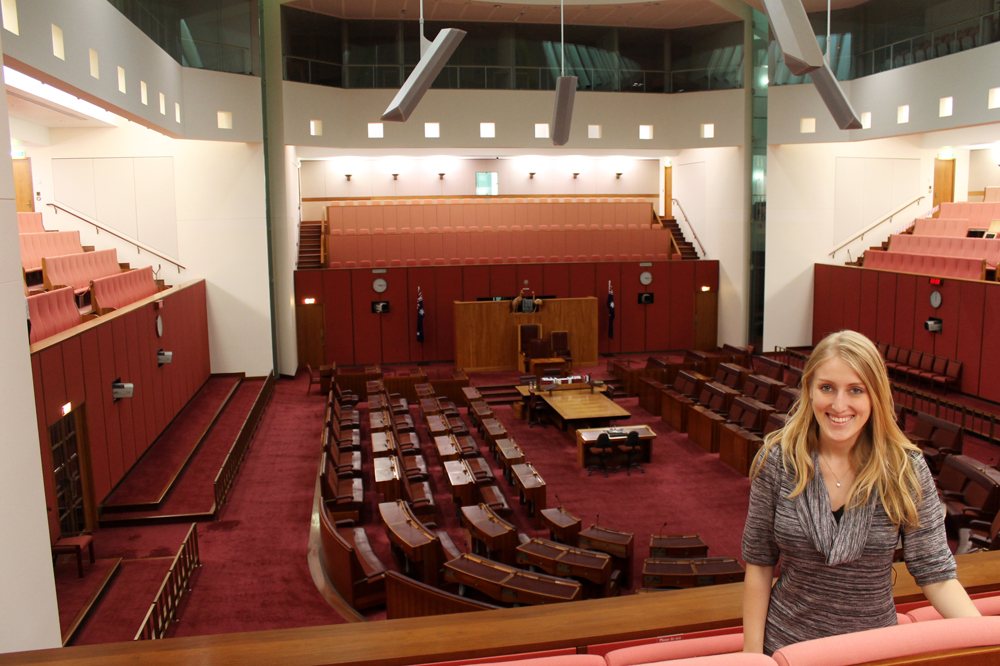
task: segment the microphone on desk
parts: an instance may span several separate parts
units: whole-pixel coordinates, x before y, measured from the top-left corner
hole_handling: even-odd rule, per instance
[[[661,536],[662,534],[664,529],[668,523],[668,521],[664,521],[663,525],[661,526],[660,530]]]
[[[557,501],[558,505],[558,508],[562,509],[561,501],[557,493],[555,493],[554,496]]]
[[[599,519],[600,515],[599,512],[596,516],[595,521],[595,526],[598,526],[599,524]]]

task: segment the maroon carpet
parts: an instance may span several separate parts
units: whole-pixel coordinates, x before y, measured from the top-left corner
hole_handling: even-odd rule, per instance
[[[172,563],[172,556],[154,559],[130,560],[123,561],[117,574],[111,585],[91,612],[70,644],[75,645],[85,645],[115,642],[132,641],[152,603]]]
[[[190,523],[185,524],[171,524],[134,527],[101,528],[93,532],[95,555],[100,558],[120,557],[124,559],[136,559],[166,557],[173,557],[179,549],[190,527]]]
[[[218,409],[239,379],[231,376],[212,376],[178,416],[127,474],[118,486],[103,502],[103,506],[136,504],[156,501],[173,476],[179,471]]]
[[[234,443],[264,384],[264,380],[244,380],[229,401],[211,431],[174,484],[167,496],[155,511],[116,512],[110,516],[115,519],[162,515],[174,516],[211,512],[214,506],[214,480]]]
[[[279,380],[219,521],[199,525],[199,540],[202,565],[190,592],[183,598],[178,621],[172,627],[170,636],[187,636],[311,626],[343,622],[319,594],[311,578],[307,561],[308,538],[320,450],[320,432],[326,399],[315,392],[306,397],[306,375],[302,372],[298,380]]]
[[[92,565],[84,554],[84,578],[79,578],[76,559],[58,563],[54,568],[55,581],[61,633],[64,635],[91,596],[98,588],[108,570],[117,562],[117,558],[113,559],[98,559]]]

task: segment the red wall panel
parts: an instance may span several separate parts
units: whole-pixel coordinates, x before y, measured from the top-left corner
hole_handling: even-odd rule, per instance
[[[814,347],[825,335],[829,328],[830,271],[831,266],[824,264],[814,264],[814,271],[813,327],[812,336],[812,343]]]
[[[516,266],[516,289],[515,294],[518,294],[523,287],[527,286],[530,291],[534,292],[536,296],[540,296],[550,293],[545,290],[544,269],[543,264],[520,264]],[[524,285],[526,279],[528,284]]]
[[[829,284],[829,306],[827,323],[828,325],[828,332],[834,332],[844,329],[844,295],[845,287],[843,278],[846,271],[843,267],[831,266],[829,270],[830,279]]]
[[[54,469],[48,427],[44,416],[46,411],[45,406],[44,385],[39,354],[31,355],[36,415],[39,432],[41,462],[43,469],[43,480],[46,499],[48,523],[51,541],[55,541],[60,534],[55,486],[52,471]]]
[[[983,344],[982,349],[982,356],[980,370],[980,376],[979,395],[987,400],[1000,401],[1000,345],[992,344]],[[983,328],[982,341],[994,341],[1000,339],[1000,289],[989,285],[985,291]]]
[[[595,265],[596,294],[598,301],[598,333],[599,353],[617,353],[621,351],[621,314],[620,307],[622,300],[621,263],[600,263]],[[606,305],[609,281],[611,282],[615,297],[616,316],[614,323],[614,339],[608,339],[608,311]]]
[[[390,312],[378,316],[380,324],[382,347],[381,358],[383,363],[398,363],[410,360],[408,325],[408,313],[416,308],[416,299],[415,294],[412,300],[408,298],[406,272],[406,268],[386,269],[386,273],[380,276],[386,280],[388,287],[381,295],[371,292],[379,300],[390,301]]]
[[[569,265],[569,272],[570,280],[569,289],[570,291],[569,296],[573,298],[592,296],[596,296],[598,293],[596,289],[596,265],[591,263],[574,263]],[[599,302],[599,306],[603,306],[603,302]],[[603,293],[606,295],[606,285]]]
[[[437,317],[439,309],[437,301],[437,293],[435,283],[435,269],[431,268],[413,268],[406,269],[407,277],[407,302],[413,304],[407,308],[410,360],[419,362],[437,360],[438,334]],[[423,322],[424,334],[424,340],[421,344],[416,341],[417,321],[417,311],[416,302],[418,285],[422,292],[424,300],[425,317]]]
[[[958,339],[955,358],[963,362],[961,384],[961,391],[975,395],[980,394],[980,379],[984,334],[984,305],[987,292],[995,292],[1000,291],[997,287],[979,282],[963,282],[958,283],[960,292],[960,305],[957,325]]]
[[[622,352],[638,352],[646,349],[645,333],[646,329],[646,310],[654,306],[638,304],[638,293],[647,289],[639,282],[639,274],[646,269],[635,263],[626,263],[621,265],[622,284],[620,301],[616,300],[616,305],[618,309],[616,324],[620,325],[622,348]]]
[[[938,334],[927,334],[923,328],[923,320],[918,318],[917,323],[922,333],[934,336],[933,340],[934,346],[933,351],[935,355],[953,359],[957,359],[957,350],[959,331],[959,317],[961,297],[962,282],[955,280],[946,280],[944,284],[938,287],[942,295],[942,305],[935,311],[929,304],[930,293],[933,289],[929,287],[925,302],[927,315],[924,320],[931,317],[941,318],[943,322],[942,333]]]
[[[545,294],[554,296],[558,298],[566,298],[570,297],[570,264],[547,264],[543,266],[543,290]]]
[[[436,316],[438,331],[438,360],[451,360],[455,358],[454,345],[454,302],[463,300],[463,279],[464,269],[456,267],[449,267],[436,269],[435,273],[437,297]]]
[[[121,439],[124,467],[127,472],[135,462],[137,458],[133,413],[133,399],[123,399],[118,401],[118,411],[121,427]],[[111,321],[114,345],[114,374],[126,383],[134,383],[136,379],[131,376],[128,364],[127,335],[124,317],[119,317]],[[182,370],[181,366],[175,366],[177,370]],[[183,339],[184,331],[182,327],[181,334]]]
[[[137,310],[124,315],[124,321],[126,333],[126,343],[130,381],[134,384],[134,395],[129,401],[132,407],[134,446],[137,458],[143,454],[151,441],[147,436],[145,420],[145,404],[151,400],[148,384],[144,380],[141,354],[136,315],[141,314],[141,310]],[[191,359],[182,359],[186,366],[192,365]]]
[[[101,385],[98,390],[105,396],[103,400],[111,485],[116,485],[123,477],[125,472],[121,425],[119,414],[119,403],[112,402],[111,393],[111,385],[116,377],[114,356],[114,339],[111,326],[104,325],[97,328],[100,363],[100,377]],[[173,413],[168,413],[168,421],[173,418]]]
[[[67,394],[63,361],[63,357],[61,345],[54,345],[44,350],[39,354],[40,360],[41,378],[44,388],[43,419],[46,427],[50,426],[61,418],[61,408],[67,401]]]
[[[327,363],[336,363],[340,365],[354,365],[354,333],[350,319],[353,312],[352,301],[351,275],[349,271],[328,270],[322,273],[323,277],[326,359]]]
[[[861,293],[860,295],[862,269],[845,267],[840,271],[842,276],[844,305],[843,314],[843,328],[855,331],[860,330]]]
[[[307,271],[299,270],[293,271],[294,281],[294,290],[296,303],[301,304],[305,298],[316,298],[316,304],[322,304],[324,295],[323,290],[323,272],[318,270]]]
[[[488,297],[491,295],[490,288],[490,266],[467,266],[462,268],[462,282],[463,289],[461,298],[456,300],[469,301],[475,301],[480,297]]]
[[[878,273],[870,270],[858,269],[861,276],[860,291],[860,317],[858,330],[872,340],[877,340],[878,288]]]
[[[901,274],[897,276],[896,309],[894,342],[899,346],[909,349],[913,349],[914,331],[913,332],[916,286],[917,276]]]
[[[662,351],[670,348],[670,328],[672,323],[670,315],[672,287],[671,274],[671,264],[667,262],[656,262],[650,267],[642,269],[652,272],[653,281],[646,289],[654,293],[654,305],[646,307],[646,349],[653,351]],[[700,284],[711,284],[701,282],[702,277],[711,279],[711,275],[706,276],[701,269],[702,262],[697,262],[696,273],[696,281]]]
[[[101,370],[97,330],[89,330],[79,336],[81,345],[87,419],[92,475],[96,501],[101,502],[112,489],[105,417],[105,396],[102,391]]]
[[[702,260],[695,262],[695,289],[699,290],[704,286],[709,286],[711,291],[719,291],[719,262],[714,260]]]
[[[513,297],[520,294],[522,284],[518,281],[517,277],[518,267],[512,264],[505,264],[503,265],[494,265],[489,267],[490,283],[488,296],[495,297]]]
[[[352,299],[352,313],[355,353],[355,364],[363,365],[380,363],[382,350],[381,332],[379,319],[380,315],[371,312],[371,301],[382,300],[372,288],[373,274],[368,270],[362,271],[351,271]]]
[[[927,277],[919,276],[915,284],[915,301],[913,335],[913,348],[921,352],[930,353],[934,352],[936,334],[926,331],[923,324],[930,316],[934,316],[934,310],[929,303],[930,292],[933,290]]]
[[[155,404],[157,400],[154,384],[158,366],[155,356],[160,346],[155,346],[155,312],[152,306],[147,306],[137,313],[136,322],[141,362],[141,379],[147,398],[143,404],[144,420],[146,432],[146,449],[155,440],[159,432],[156,426]],[[201,356],[198,352],[193,360],[197,363],[200,371],[201,365]]]
[[[876,336],[876,340],[889,344],[895,344],[895,320],[897,275],[889,272],[875,272],[878,276],[878,302]]]
[[[671,282],[672,286],[670,304],[670,349],[690,349],[694,343],[694,298],[695,280],[694,265],[698,262],[686,261],[671,261]]]

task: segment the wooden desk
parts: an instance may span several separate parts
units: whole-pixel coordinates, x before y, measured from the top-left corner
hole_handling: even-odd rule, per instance
[[[556,376],[562,377],[566,369],[566,363],[565,359],[554,357],[550,358],[539,358],[531,359],[529,363],[529,373],[536,376],[540,383],[543,376],[553,376],[552,370]]]
[[[467,407],[474,402],[483,400],[482,396],[476,387],[467,386],[462,388],[462,393]]]
[[[578,540],[578,536],[581,530],[581,521],[570,513],[561,507],[545,509],[541,511],[542,526],[548,528],[552,539],[576,547]]]
[[[436,398],[430,397],[419,399],[419,406],[421,414],[426,418],[427,416],[440,413],[441,409]]]
[[[454,501],[460,507],[474,505],[476,494],[476,479],[464,460],[452,460],[443,463],[445,480]]]
[[[692,535],[652,535],[650,545],[650,557],[655,558],[703,558],[708,556],[708,545],[701,540],[698,534]]]
[[[398,459],[394,456],[374,458],[374,471],[376,490],[383,495],[386,502],[394,502],[402,498],[402,484],[403,474]]]
[[[443,550],[438,537],[422,524],[412,512],[406,501],[398,500],[379,504],[379,511],[386,528],[386,532],[394,550],[402,554],[404,558],[404,570],[410,571],[411,567],[417,571],[418,579],[428,585],[437,586],[440,579],[440,570],[444,559]]]
[[[490,558],[512,565],[515,561],[515,550],[518,544],[518,537],[515,527],[495,513],[492,509],[485,504],[462,506],[460,512],[462,524],[468,535],[469,541],[469,547],[474,553],[483,554]]]
[[[513,486],[513,480],[511,468],[515,465],[525,463],[525,457],[523,452],[513,439],[506,438],[496,440],[495,444],[494,457],[504,466],[504,478]]]
[[[613,575],[613,565],[611,557],[605,553],[581,549],[544,539],[534,538],[526,543],[519,545],[516,552],[517,563],[522,566],[530,565],[538,568],[550,575],[562,578],[575,578],[587,581],[597,587],[598,596],[605,597],[619,593],[620,589]]]
[[[735,558],[668,559],[650,558],[645,560],[643,568],[643,588],[688,588],[736,582],[743,582],[746,572]]]
[[[545,482],[531,463],[513,465],[511,469],[514,480],[514,485],[518,488],[521,502],[529,504],[529,514],[534,516],[536,529],[541,527],[541,511],[546,508],[546,486]]]
[[[431,438],[435,438],[439,436],[450,434],[451,430],[446,419],[437,413],[436,415],[427,416],[426,421],[429,434]]]
[[[491,407],[484,401],[480,400],[472,402],[468,406],[468,413],[473,426],[479,428],[481,436],[483,434],[482,429],[482,425],[483,420],[495,417]]]
[[[627,438],[627,433],[631,431],[639,431],[640,444],[642,448],[642,455],[639,462],[650,462],[652,443],[658,435],[647,425],[639,426],[625,426],[621,428],[624,432],[620,434],[609,432],[609,428],[593,428],[576,430],[577,454],[578,467],[585,468],[586,462],[587,448],[595,443],[601,433],[607,433],[613,443],[624,444]]]
[[[391,432],[387,431],[381,431],[379,432],[373,432],[371,435],[373,458],[378,458],[392,455],[397,450]]]
[[[449,461],[457,460],[461,458],[461,452],[457,441],[454,435],[448,434],[436,436],[432,439],[439,461],[444,464]]]
[[[579,533],[577,543],[578,547],[590,550],[595,550],[607,553],[614,558],[622,571],[622,586],[630,586],[631,576],[631,564],[633,555],[634,541],[633,534],[609,529],[595,525]]]
[[[508,438],[508,434],[504,426],[497,419],[485,419],[482,424],[483,426],[483,435],[491,451],[495,449],[497,441]]]
[[[383,411],[374,411],[369,413],[369,421],[371,433],[388,431],[391,427],[391,423],[389,415]]]
[[[539,574],[534,574],[470,554],[462,554],[460,557],[445,564],[445,580],[474,588],[489,597],[500,602],[533,605],[547,604],[578,600],[582,598],[582,587],[580,583]]]

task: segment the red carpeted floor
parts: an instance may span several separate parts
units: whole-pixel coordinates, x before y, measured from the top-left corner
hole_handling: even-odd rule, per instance
[[[74,621],[92,595],[97,592],[105,576],[118,561],[118,558],[110,559],[97,559],[92,565],[85,553],[84,558],[84,576],[80,579],[75,558],[69,558],[55,565],[54,573],[61,633],[65,636],[67,630]]]
[[[71,645],[85,645],[129,641],[133,640],[172,563],[172,556],[152,559],[128,560],[123,561],[113,583],[92,610],[72,641]]]
[[[161,515],[168,516],[187,515],[212,512],[215,503],[213,482],[253,406],[265,382],[261,380],[243,380],[216,422],[212,430],[192,457],[162,503],[153,511],[116,512],[110,516],[116,520]]]
[[[311,626],[343,622],[317,591],[308,569],[307,550],[313,500],[320,453],[320,433],[326,399],[315,391],[306,397],[307,378],[303,372],[298,380],[279,380],[218,522],[199,524],[199,538],[202,566],[192,587],[181,602],[179,621],[172,626],[170,636],[187,636]]]
[[[137,504],[157,501],[171,479],[181,468],[216,413],[240,378],[231,376],[212,376],[129,472],[117,487],[103,502],[103,506]]]
[[[126,527],[102,528],[93,532],[95,553],[98,558],[120,557],[126,559],[138,559],[164,557],[173,557],[179,549],[190,527],[190,523],[177,524],[151,525],[139,527],[130,526]]]

